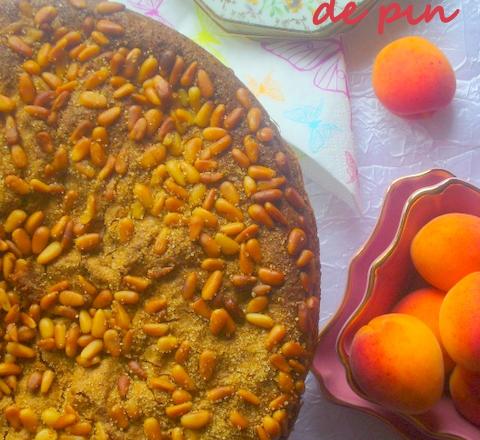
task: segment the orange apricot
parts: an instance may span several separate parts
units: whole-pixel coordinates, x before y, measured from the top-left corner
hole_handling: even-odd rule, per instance
[[[392,313],[401,313],[410,315],[416,317],[425,323],[432,331],[441,345],[444,361],[446,374],[451,372],[455,365],[453,361],[443,347],[441,341],[439,326],[439,314],[442,303],[445,296],[444,292],[434,288],[427,287],[410,293],[403,297],[393,309]]]
[[[350,365],[352,374],[355,381],[364,393],[372,400],[390,409],[410,414],[419,414],[425,412],[437,403],[441,397],[444,384],[444,367],[441,349],[436,337],[426,324],[417,318],[406,314],[387,314],[375,318],[368,324],[359,329],[352,342],[350,357]]]
[[[458,365],[457,365],[450,378],[449,384],[451,397],[458,412],[471,422],[476,425],[480,426],[480,374],[476,374],[469,371]]]
[[[411,258],[418,272],[428,283],[441,290],[446,292],[465,276],[472,272],[480,270],[480,217],[459,213],[450,213],[435,218],[421,228],[414,238],[411,245]]]
[[[474,372],[480,373],[480,272],[475,272],[466,276],[460,281],[447,293],[440,309],[439,320],[440,335],[445,348],[453,360],[464,367]]]
[[[455,74],[450,63],[442,51],[427,39],[416,36],[409,36],[394,41],[381,50],[375,61],[373,71],[373,84],[375,92],[384,106],[392,112],[400,116],[415,117],[429,115],[450,103],[455,95],[456,87],[456,79]]]

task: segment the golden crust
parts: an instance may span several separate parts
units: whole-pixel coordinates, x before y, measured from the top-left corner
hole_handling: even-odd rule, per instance
[[[23,343],[35,349],[35,358],[15,360],[23,368],[15,391],[0,398],[0,412],[29,408],[38,416],[50,406],[64,414],[70,404],[82,422],[91,422],[97,440],[102,438],[102,427],[110,439],[144,438],[144,419],[155,416],[165,436],[182,423],[164,414],[167,407],[173,406],[172,394],[152,387],[152,378],[167,377],[174,383],[179,363],[192,378],[192,411],[206,410],[213,416],[207,425],[200,433],[200,438],[256,439],[267,429],[275,438],[274,410],[268,405],[281,394],[289,393],[285,407],[287,417],[282,423],[281,435],[286,438],[298,411],[303,381],[310,362],[317,332],[320,271],[315,219],[303,187],[301,170],[295,157],[254,97],[249,96],[252,106],[262,110],[262,127],[272,128],[273,140],[261,142],[257,164],[287,179],[279,188],[281,195],[247,196],[243,180],[248,173],[261,183],[263,169],[253,170],[240,167],[231,152],[234,147],[244,152],[244,138],[250,131],[243,111],[240,125],[228,131],[233,139],[229,148],[212,158],[224,176],[219,182],[210,183],[207,175],[203,177],[206,190],[216,189],[215,198],[229,192],[219,184],[230,181],[239,197],[238,205],[244,225],[260,224],[255,237],[261,248],[261,262],[254,264],[253,275],[272,285],[264,313],[287,330],[282,342],[267,349],[265,341],[270,330],[254,324],[265,316],[243,318],[252,296],[252,285],[237,287],[247,279],[235,279],[241,272],[236,248],[228,251],[229,241],[220,253],[221,263],[222,284],[208,303],[211,310],[228,310],[235,321],[233,331],[221,326],[219,335],[211,334],[212,323],[191,309],[211,273],[201,268],[209,248],[189,239],[189,226],[194,206],[189,195],[184,201],[158,176],[166,171],[141,166],[145,149],[170,142],[158,133],[137,141],[130,139],[127,121],[132,98],[115,99],[109,80],[94,89],[107,98],[107,107],[121,106],[121,118],[107,129],[109,138],[105,153],[116,161],[114,169],[104,180],[99,177],[107,159],[92,164],[94,153],[75,164],[71,156],[74,143],[69,137],[82,119],[94,122],[101,111],[82,107],[82,90],[74,89],[55,121],[49,123],[28,114],[18,92],[18,83],[25,57],[12,50],[8,38],[15,34],[26,40],[36,37],[31,17],[20,14],[16,0],[0,3],[1,44],[0,59],[0,94],[17,101],[14,112],[4,112],[0,138],[0,179],[5,183],[0,191],[0,219],[5,226],[13,209],[22,210],[29,215],[40,210],[46,215],[42,223],[52,229],[64,215],[76,235],[93,232],[102,243],[86,252],[74,244],[63,248],[57,259],[42,265],[29,253],[2,251],[4,278],[2,287],[11,294],[10,307],[18,300],[22,311],[28,312],[30,305],[39,303],[57,282],[68,281],[69,285],[61,289],[82,294],[86,305],[74,307],[74,317],[57,305],[38,313],[69,329],[79,321],[78,311],[105,308],[110,326],[124,342],[119,358],[103,352],[100,363],[91,367],[77,364],[81,359],[66,356],[65,348],[44,349],[39,335]],[[78,65],[86,66],[84,76],[78,80],[82,85],[92,72],[111,65],[109,59],[121,46],[141,49],[142,61],[147,54],[161,59],[168,50],[183,58],[187,68],[194,61],[210,75],[216,93],[209,100],[226,106],[227,115],[240,106],[236,91],[244,87],[226,67],[198,46],[169,28],[132,12],[120,12],[106,16],[93,13],[98,2],[88,1],[88,9],[77,9],[65,0],[54,2],[59,14],[44,30],[44,42],[51,38],[52,28],[81,29],[86,17],[112,20],[126,30],[122,37],[109,36],[110,44],[102,48],[100,55]],[[129,316],[128,332],[118,319],[118,305],[95,306],[95,297],[108,289],[114,295],[123,290],[137,290],[135,304],[123,306]],[[171,198],[172,209],[182,202],[177,215],[182,224],[165,226],[168,207],[156,212],[141,196],[144,186],[153,194]],[[155,337],[145,335],[145,324],[168,323],[169,330],[175,350],[162,354]],[[306,353],[283,358],[291,361],[283,374],[270,362],[272,354],[282,355],[282,343],[300,341]],[[19,134],[19,143],[29,163],[21,169],[7,138],[7,116],[14,116]],[[47,394],[33,392],[27,387],[33,373],[52,369],[56,378]],[[217,364],[211,380],[203,379],[198,368],[204,351],[216,352]],[[0,312],[1,364],[14,338],[5,323],[7,311]],[[268,200],[284,215],[286,226],[275,220],[272,228],[261,223]],[[0,421],[0,432],[7,439],[30,438],[25,429],[17,431],[2,417]],[[244,432],[233,428],[230,421],[231,411],[238,410],[250,421]],[[128,217],[135,228],[131,240],[119,240],[120,222]],[[217,402],[208,398],[209,390],[229,386],[235,393]],[[182,93],[176,85],[171,104],[161,106],[166,115],[181,107]],[[194,271],[198,275],[194,297],[185,299],[185,279]],[[39,146],[37,133],[50,132],[55,150],[49,152]],[[259,407],[246,402],[237,393],[241,389],[249,389],[261,399]],[[156,164],[162,166],[170,160],[184,161],[182,155],[173,156],[175,146],[161,147],[168,155]],[[183,134],[183,140],[203,136],[200,127],[190,123]],[[235,221],[219,207],[211,209],[221,226]],[[297,264],[300,249],[312,251],[313,259],[301,269]],[[27,264],[18,263],[11,274],[5,271],[6,254],[13,254],[13,260],[25,259]],[[22,178],[30,193],[21,196],[12,184],[12,176]],[[149,299],[161,297],[167,307],[160,304],[153,314],[145,312]],[[32,179],[59,186],[57,192],[45,194]],[[146,290],[125,281],[125,275],[149,280]],[[71,190],[79,193],[71,209],[65,210],[64,196]],[[66,169],[58,166],[61,147],[69,154]],[[14,240],[10,231],[0,231],[0,246]],[[51,2],[33,0],[33,14]],[[271,269],[285,276],[278,286],[274,275],[259,268]],[[119,380],[130,382],[126,397],[119,390]],[[205,225],[204,233],[214,238],[219,229]],[[39,77],[33,76],[37,91],[47,86]],[[95,286],[94,292],[78,279],[79,274]],[[32,41],[33,52],[37,55],[42,43]],[[248,209],[254,204],[264,207],[256,214]],[[127,171],[122,172],[118,157],[123,157]],[[13,379],[3,376],[4,384],[13,387]],[[164,179],[172,181],[174,163]],[[184,186],[191,195],[194,184],[187,182]],[[11,321],[19,328],[26,325],[19,319]],[[96,205],[92,219],[86,207]],[[133,80],[137,94],[143,89]],[[157,242],[163,233],[167,244]],[[64,231],[58,241],[68,241]],[[51,64],[42,70],[55,72]],[[187,343],[188,356],[181,356]],[[204,151],[212,144],[204,140]],[[37,321],[37,311],[29,309]],[[28,229],[25,222],[17,226]]]

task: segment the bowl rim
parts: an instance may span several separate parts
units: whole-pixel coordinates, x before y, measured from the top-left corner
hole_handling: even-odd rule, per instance
[[[381,226],[383,223],[387,214],[387,210],[385,201],[389,198],[392,191],[395,187],[405,181],[423,177],[434,172],[446,173],[445,180],[429,187],[439,185],[444,182],[444,181],[456,177],[450,172],[440,168],[434,168],[422,172],[397,178],[392,181],[388,187],[383,198],[382,208],[376,223],[371,233],[365,242],[351,257],[345,284],[345,291],[341,301],[335,313],[330,319],[323,329],[319,331],[317,342],[326,334],[336,322],[342,313],[348,299],[347,294],[348,287],[352,277],[353,267],[353,263],[365,254],[371,244],[380,232]],[[417,191],[422,190],[418,188],[409,198]]]
[[[345,371],[348,384],[354,392],[362,398],[370,402],[375,403],[364,393],[359,388],[355,383],[351,371],[348,367],[348,356],[344,349],[343,342],[345,338],[345,331],[359,315],[363,312],[369,301],[372,295],[377,271],[393,253],[398,245],[405,230],[406,223],[416,201],[425,196],[441,194],[452,185],[460,185],[466,187],[480,195],[480,188],[470,183],[456,177],[451,177],[439,183],[418,189],[411,194],[407,200],[402,210],[400,221],[393,239],[384,251],[373,261],[368,270],[368,281],[361,301],[355,310],[345,321],[338,335],[336,343],[336,351],[343,366]],[[431,430],[414,416],[393,411],[391,411],[402,417],[422,431],[430,435],[437,436],[439,439],[458,440],[463,438],[456,435]],[[379,414],[378,418],[384,420]]]

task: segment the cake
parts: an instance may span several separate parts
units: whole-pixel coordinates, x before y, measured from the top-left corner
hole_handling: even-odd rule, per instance
[[[120,3],[79,0],[3,0],[0,5],[0,332],[0,433],[3,439],[230,439],[286,439],[296,419],[317,336],[320,270],[315,218],[305,192],[299,163],[258,102],[227,67],[186,38],[159,23],[125,10]]]

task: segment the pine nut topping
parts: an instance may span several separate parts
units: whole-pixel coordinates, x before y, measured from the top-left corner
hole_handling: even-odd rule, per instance
[[[226,437],[271,440],[287,437],[293,414],[304,388],[315,341],[318,313],[318,265],[315,223],[293,156],[253,94],[231,78],[231,73],[185,40],[180,41],[173,31],[130,14],[121,2],[74,0],[47,2],[6,0],[0,3],[0,15],[19,21],[6,24],[0,94],[0,136],[4,141],[0,231],[0,396],[11,401],[1,410],[7,437],[22,435],[37,440],[108,439],[116,429],[128,436],[132,431],[149,440]],[[110,374],[114,402],[105,405],[105,379]],[[67,384],[75,391],[76,398],[63,400]],[[22,398],[22,392],[45,403],[39,406]],[[92,413],[91,396],[98,406]]]

